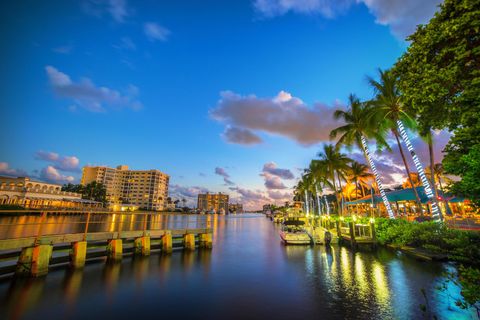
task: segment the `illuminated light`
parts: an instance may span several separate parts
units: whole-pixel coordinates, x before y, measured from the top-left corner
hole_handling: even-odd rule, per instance
[[[439,208],[435,198],[429,181],[427,178],[422,165],[413,147],[403,124],[400,120],[397,120],[397,125],[402,139],[411,155],[421,181],[424,187],[425,192],[427,196],[431,202],[432,214],[432,218],[437,221],[442,221],[443,219],[439,210]]]
[[[309,212],[308,194],[308,193],[305,189],[305,208],[307,216],[308,216]]]
[[[352,219],[355,223],[357,221],[357,217],[354,215],[353,214]]]
[[[324,201],[326,205],[327,214],[329,217],[330,213],[330,208],[325,194],[324,199]]]
[[[361,139],[362,145],[367,159],[369,163],[379,189],[381,197],[389,215],[390,219],[395,219],[394,213],[391,207],[387,197],[383,188],[383,186],[379,178],[378,172],[372,158],[371,157],[368,147],[367,142],[363,135],[362,134]],[[373,194],[372,196],[372,202],[373,200]]]
[[[343,216],[339,218],[341,219],[339,220],[344,221],[344,217]]]
[[[374,223],[375,221],[376,220],[372,217],[371,219],[370,217],[370,223]]]

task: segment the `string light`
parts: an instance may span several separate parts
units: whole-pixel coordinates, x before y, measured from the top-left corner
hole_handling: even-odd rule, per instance
[[[437,221],[443,221],[435,198],[432,189],[424,171],[424,169],[413,147],[403,124],[400,120],[397,120],[397,125],[402,139],[411,155],[421,181],[424,187],[425,192],[427,196],[431,202],[432,214],[432,218]],[[414,188],[414,186],[411,187]]]
[[[375,177],[375,180],[378,186],[380,193],[381,197],[386,208],[389,216],[391,219],[395,219],[394,213],[391,207],[380,180],[379,179],[378,172],[374,163],[371,157],[366,140],[362,134],[361,139],[362,145],[368,161]],[[372,198],[373,200],[373,195]]]

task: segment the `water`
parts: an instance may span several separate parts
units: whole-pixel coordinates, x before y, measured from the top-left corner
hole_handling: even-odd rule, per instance
[[[419,305],[425,302],[420,290],[425,288],[431,313],[442,319],[470,319],[469,313],[456,308],[453,301],[434,288],[441,282],[441,273],[448,265],[421,262],[387,250],[372,252],[352,252],[348,248],[336,246],[329,248],[322,246],[311,247],[282,245],[275,226],[262,215],[212,216],[215,229],[213,250],[189,252],[176,251],[170,256],[163,256],[156,253],[146,258],[125,257],[120,264],[106,264],[102,262],[89,263],[83,271],[73,272],[65,268],[51,270],[46,278],[38,279],[3,280],[0,284],[0,319],[43,319],[66,318],[70,319],[103,318],[128,319],[141,317],[179,319],[424,319]]]

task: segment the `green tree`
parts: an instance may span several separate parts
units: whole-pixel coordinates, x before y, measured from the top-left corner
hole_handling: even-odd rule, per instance
[[[107,203],[106,196],[106,189],[104,185],[95,181],[94,181],[84,186],[82,186],[82,194],[84,199],[87,199],[97,201],[103,203],[104,205]]]
[[[349,179],[353,182],[354,182],[357,193],[360,193],[362,197],[365,196],[365,192],[363,188],[359,188],[362,181],[364,181],[370,179],[374,176],[373,174],[369,172],[369,170],[368,166],[362,163],[356,162],[358,161],[353,161],[350,166],[349,173]]]
[[[411,176],[410,168],[405,156],[402,145],[401,146],[399,132],[397,128],[397,121],[401,121],[404,125],[406,127],[412,130],[416,130],[416,123],[413,117],[409,114],[404,106],[401,93],[397,85],[397,77],[392,72],[386,71],[378,70],[379,78],[378,81],[371,77],[367,78],[370,85],[374,90],[376,96],[370,102],[373,107],[372,110],[373,119],[379,120],[378,130],[390,130],[396,140],[399,151],[401,155],[408,178],[412,186],[414,186]],[[420,214],[423,215],[422,205],[416,188],[413,188],[417,204],[420,210]]]
[[[328,176],[334,191],[337,196],[337,205],[342,197],[341,193],[342,187],[341,179],[345,180],[345,174],[349,168],[349,164],[352,160],[344,154],[340,152],[338,148],[330,144],[325,144],[322,152],[318,153],[320,160],[324,162],[326,176]],[[337,189],[335,181],[337,179],[339,189]]]
[[[464,177],[469,177],[479,170],[474,164],[479,162],[478,153],[475,149],[480,143],[480,2],[476,0],[445,0],[438,11],[428,24],[418,26],[417,31],[408,38],[411,43],[407,51],[399,60],[394,67],[394,71],[399,77],[399,87],[402,92],[405,103],[417,113],[420,130],[439,129],[449,128],[454,134],[445,148],[443,164],[447,173],[458,175],[462,178],[460,182],[455,182],[453,190],[462,191],[464,195],[471,198],[478,197],[478,187],[469,191],[470,182],[464,182]],[[470,164],[467,171],[461,164],[465,162],[460,159],[466,155]]]
[[[355,145],[362,150],[365,157],[373,172],[373,159],[371,158],[366,139],[371,138],[375,138],[377,145],[377,149],[385,148],[390,149],[386,140],[386,130],[378,130],[378,125],[372,115],[372,105],[360,102],[360,101],[355,95],[351,94],[349,97],[349,106],[347,110],[340,109],[335,111],[334,116],[337,119],[342,119],[346,124],[335,129],[329,134],[332,139],[340,135],[336,145],[336,149],[343,145],[349,148],[353,147]],[[390,215],[393,211],[392,211],[388,202],[384,202],[385,205]],[[377,173],[375,178],[380,188],[381,185],[380,178]],[[383,189],[379,192],[384,192]]]

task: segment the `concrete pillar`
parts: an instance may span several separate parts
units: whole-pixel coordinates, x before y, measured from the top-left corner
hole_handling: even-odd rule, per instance
[[[203,248],[210,249],[212,248],[212,233],[206,233],[204,234],[199,234],[199,248]]]
[[[167,254],[172,252],[172,237],[171,233],[166,233],[162,238],[162,252]]]
[[[193,234],[185,234],[184,237],[184,248],[187,250],[195,250],[195,235]]]
[[[72,267],[76,268],[80,268],[84,267],[86,258],[87,246],[87,242],[85,241],[78,241],[80,242],[76,242],[72,243],[72,249],[70,255],[70,263]]]
[[[34,277],[45,276],[48,272],[48,268],[52,253],[53,247],[52,245],[43,244],[32,247],[23,248],[17,263],[16,274],[19,275],[25,275]]]
[[[117,261],[122,259],[123,250],[122,239],[111,239],[113,240],[109,240],[107,248],[107,255],[109,260]]]
[[[134,250],[135,254],[140,255],[146,256],[150,255],[150,237],[148,236],[144,236],[142,237],[136,238],[134,242]]]

